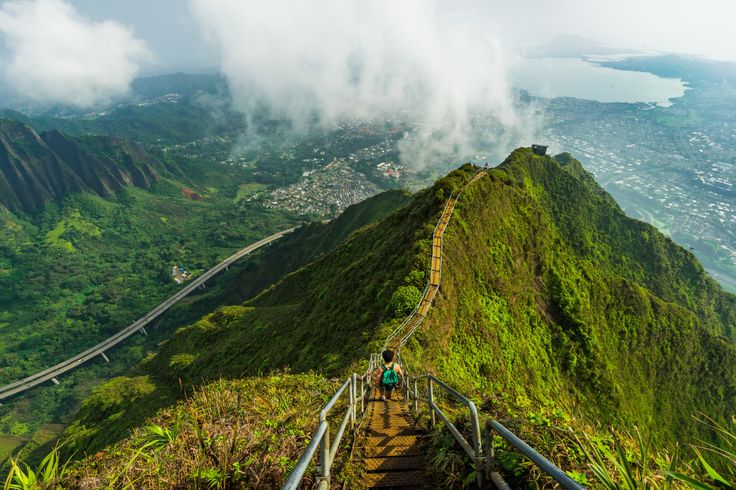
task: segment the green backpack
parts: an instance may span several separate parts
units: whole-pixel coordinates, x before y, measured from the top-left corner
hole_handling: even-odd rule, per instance
[[[399,380],[398,375],[394,369],[394,364],[392,363],[389,368],[385,368],[381,377],[381,385],[388,389],[393,389],[397,385]]]

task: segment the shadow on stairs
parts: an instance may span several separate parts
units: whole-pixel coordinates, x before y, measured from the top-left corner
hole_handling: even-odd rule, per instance
[[[393,400],[383,401],[374,396],[368,401],[363,429],[357,441],[363,455],[363,466],[365,473],[364,485],[368,488],[434,489],[425,466],[421,446],[421,439],[426,433],[416,427],[405,402],[399,393],[394,393]]]

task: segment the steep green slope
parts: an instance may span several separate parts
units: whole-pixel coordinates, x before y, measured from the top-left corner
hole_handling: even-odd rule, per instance
[[[161,154],[149,154],[137,145],[120,139],[99,137],[71,138],[57,131],[38,134],[29,126],[10,120],[0,119],[0,204],[14,212],[34,212],[40,210],[45,203],[75,192],[86,192],[108,197],[127,186],[148,188],[164,176],[181,176],[182,172],[174,161],[166,158]]]
[[[125,186],[106,199],[90,192],[74,192],[63,197],[31,215],[12,213],[0,205],[0,378],[2,385],[32,374],[79,353],[130,324],[178,289],[171,275],[171,266],[180,265],[195,273],[205,270],[240,248],[295,222],[295,217],[288,213],[232,201],[240,183],[248,177],[240,168],[181,159],[174,162],[185,176],[165,172],[166,161],[156,161],[160,178],[147,189]],[[96,383],[120,373],[139,362],[164,337],[180,325],[163,321],[150,330],[151,337],[137,336],[109,353],[110,365],[101,359],[63,377],[60,386],[43,386],[0,405],[0,434],[15,436],[0,440],[0,453],[21,438],[29,437],[46,423],[66,424]],[[212,310],[189,308],[189,299],[166,315],[191,321]],[[122,156],[135,145],[102,149],[110,155],[119,150]],[[90,146],[110,143],[108,139],[77,139]],[[188,199],[181,189],[195,190],[203,200]]]
[[[650,428],[666,439],[692,434],[689,416],[698,409],[722,419],[736,408],[736,348],[721,332],[730,332],[729,323],[734,314],[734,297],[721,291],[689,254],[660,235],[653,227],[629,220],[573,159],[563,156],[557,161],[521,149],[462,194],[446,235],[443,283],[429,317],[405,350],[405,359],[414,371],[429,369],[480,400],[496,399],[495,411],[521,413],[542,407],[567,407],[583,420],[626,427],[633,422]],[[281,369],[339,374],[364,368],[365,360],[413,306],[424,284],[432,230],[447,196],[458,191],[477,170],[466,165],[413,197],[412,202],[384,219],[360,229],[327,254],[285,278],[245,304],[223,308],[182,329],[123,384],[146,378],[151,394],[141,393],[136,410],[180,391],[179,383],[199,385],[221,376],[236,377]],[[67,435],[78,438],[69,447],[93,452],[126,432],[131,408],[124,403],[111,407],[99,391]],[[656,278],[660,269],[667,272],[661,285]]]
[[[327,222],[312,222],[296,230],[285,239],[275,243],[256,261],[249,262],[232,282],[227,299],[232,305],[251,298],[255,293],[272,284],[288,273],[292,272],[330,251],[354,231],[387,215],[411,201],[411,195],[405,190],[391,190],[377,195],[349,207],[334,220]]]
[[[279,488],[291,471],[316,427],[318,421],[311,415],[322,407],[340,385],[334,380],[330,381],[313,375],[283,375],[277,375],[215,382],[189,394],[188,398],[161,412],[144,427],[136,429],[131,438],[95,455],[95,465],[80,463],[73,466],[63,480],[64,488],[108,488],[142,488],[155,489],[190,488]],[[217,418],[202,419],[201,414],[219,413]],[[305,480],[305,485],[313,485],[309,475]]]
[[[535,156],[527,150],[517,150],[497,169],[462,196],[445,238],[445,268],[442,289],[429,319],[408,346],[404,357],[418,369],[441,372],[451,383],[482,398],[491,394],[503,396],[508,407],[568,406],[588,421],[623,426],[634,423],[665,438],[687,437],[695,431],[689,417],[698,410],[725,420],[736,410],[736,348],[721,332],[732,332],[735,297],[724,292],[705,273],[693,256],[646,224],[627,218],[581,167],[566,154],[555,160]]]
[[[230,329],[210,328],[211,323],[209,315],[194,325],[181,329],[174,339],[163,344],[163,352],[132,371],[130,376],[115,379],[98,389],[84,405],[76,423],[68,432],[82,439],[72,447],[87,451],[94,451],[124,436],[129,428],[141,423],[157,409],[171,403],[181,394],[179,376],[187,382],[216,379],[221,376],[239,377],[244,371],[257,374],[270,366],[261,366],[262,359],[239,350],[262,346],[261,353],[280,353],[285,342],[271,341],[265,331],[267,340],[258,341],[252,332],[234,327]],[[328,223],[312,223],[265,250],[257,259],[249,260],[244,267],[231,271],[231,287],[225,291],[217,291],[200,299],[201,305],[191,305],[200,310],[207,305],[218,305],[231,299],[242,301],[283,275],[324,254],[343,241],[351,241],[352,231],[366,223],[368,228],[375,228],[374,222],[407,203],[410,198],[402,191],[388,191],[348,208],[340,217]],[[237,318],[252,307],[228,306],[213,314]],[[291,315],[277,316],[286,328],[294,325]],[[127,396],[122,399],[108,397],[110,392],[127,392]],[[311,265],[291,276],[301,277],[315,265]],[[274,309],[262,309],[266,317],[274,313]],[[348,298],[351,294],[348,289],[337,293]],[[223,355],[230,344],[235,348]],[[370,275],[371,267],[367,267],[365,274]],[[278,360],[273,366],[286,364]],[[130,399],[137,399],[138,403],[131,404]],[[309,332],[310,328],[304,324],[304,331]],[[351,255],[342,255],[343,259],[349,259]],[[317,259],[326,260],[329,256]]]

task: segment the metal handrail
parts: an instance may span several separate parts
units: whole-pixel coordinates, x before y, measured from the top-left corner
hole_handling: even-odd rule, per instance
[[[456,390],[429,373],[424,375],[409,377],[404,389],[406,400],[410,401],[415,414],[419,411],[419,402],[427,405],[430,416],[430,426],[433,430],[436,425],[435,415],[440,417],[449,431],[468,455],[473,459],[477,474],[477,483],[479,488],[484,488],[485,483],[490,481],[498,488],[504,490],[510,488],[498,472],[493,471],[494,465],[494,452],[492,444],[493,432],[497,433],[561,485],[565,490],[586,490],[564,472],[497,421],[491,419],[486,423],[485,439],[484,444],[487,448],[487,455],[483,457],[483,452],[479,416],[474,403]],[[434,389],[435,385],[439,387],[459,402],[467,407],[469,411],[472,431],[472,444],[466,440],[437,404]],[[419,380],[427,379],[427,398],[419,396]]]
[[[549,475],[566,490],[584,490],[584,487],[577,483],[563,471],[531,447],[521,439],[496,420],[489,420],[486,424],[486,443],[488,450],[486,465],[486,471],[488,472],[493,468],[494,462],[494,452],[491,442],[493,433],[496,432],[525,456],[535,463],[538,467]]]
[[[485,461],[482,452],[482,442],[478,412],[475,403],[436,377],[430,374],[420,376],[412,377],[406,384],[405,391],[407,395],[407,400],[413,400],[413,408],[417,413],[419,400],[426,403],[430,416],[430,428],[434,430],[436,423],[436,415],[442,419],[446,427],[465,451],[472,459],[476,468],[478,488],[483,488],[485,477],[484,465]],[[435,402],[434,387],[435,385],[441,388],[469,410],[472,432],[472,444],[466,440],[442,410]],[[418,396],[418,381],[422,379],[427,379],[427,397],[423,398]],[[411,385],[413,381],[413,391]]]
[[[355,427],[359,405],[361,416],[366,408],[364,402],[370,389],[370,378],[367,374],[359,377],[354,372],[338,389],[319,413],[319,424],[307,447],[283,486],[282,490],[296,490],[304,477],[311,461],[319,448],[319,462],[316,473],[317,489],[322,490],[330,489],[330,470],[346,428],[350,424],[351,429]],[[328,419],[329,413],[341,397],[347,390],[348,396],[348,403],[334,439],[330,441],[330,429]],[[358,385],[360,385],[360,395],[358,395]],[[375,360],[371,358],[371,364]]]
[[[400,326],[395,329],[386,339],[382,350],[386,349],[392,341],[398,337],[406,326],[415,318],[420,307],[431,285],[431,271],[419,302],[413,310]],[[441,224],[443,218],[452,200],[452,194],[447,202],[433,231],[432,235],[432,239],[434,239],[435,235]],[[420,321],[426,316],[427,315],[422,315]],[[406,342],[403,338],[404,341],[399,343],[402,345]],[[432,254],[430,252],[430,263]],[[412,331],[412,332],[416,329],[416,325]],[[431,268],[431,262],[430,264],[430,270]]]
[[[452,212],[467,186],[488,173],[486,169],[480,169],[472,178],[466,182],[460,190],[457,195],[451,194],[433,231],[432,238],[433,241],[443,223],[442,222],[449,210]],[[441,278],[444,261],[444,255],[443,251],[444,245],[444,233],[449,225],[451,216],[448,216],[444,224],[444,228],[439,236],[440,240],[440,247],[438,279],[438,284],[433,286],[438,289]],[[396,336],[413,317],[421,306],[431,285],[431,263],[430,265],[430,277],[423,293],[422,298],[416,308],[407,319],[392,335]],[[409,331],[403,335],[399,343],[399,352],[426,317],[426,313],[417,320]],[[434,301],[435,290],[430,301]],[[384,344],[388,345],[389,339]]]

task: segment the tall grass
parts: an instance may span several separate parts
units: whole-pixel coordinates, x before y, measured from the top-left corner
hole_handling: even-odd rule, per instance
[[[61,485],[66,473],[68,462],[61,464],[59,454],[60,446],[56,446],[49,453],[40,463],[35,469],[15,459],[10,458],[10,470],[3,488],[5,490],[41,490],[62,488]]]
[[[625,434],[623,439],[634,442],[633,449],[622,444],[622,438],[614,433],[610,442],[590,438],[586,435],[584,441],[576,439],[587,457],[589,469],[595,477],[600,487],[609,490],[636,490],[640,489],[667,490],[674,488],[692,488],[700,490],[736,489],[736,417],[732,421],[734,427],[729,428],[702,413],[694,418],[711,430],[715,437],[714,442],[701,441],[690,444],[681,450],[678,446],[671,454],[663,448],[654,448],[636,427],[633,434]]]
[[[696,457],[694,464],[689,465],[690,474],[675,471],[671,472],[671,476],[685,483],[693,488],[708,490],[716,488],[736,489],[736,417],[732,418],[733,429],[726,427],[704,414],[700,414],[694,419],[708,427],[715,433],[718,443],[713,443],[702,441],[698,444],[690,445]]]

